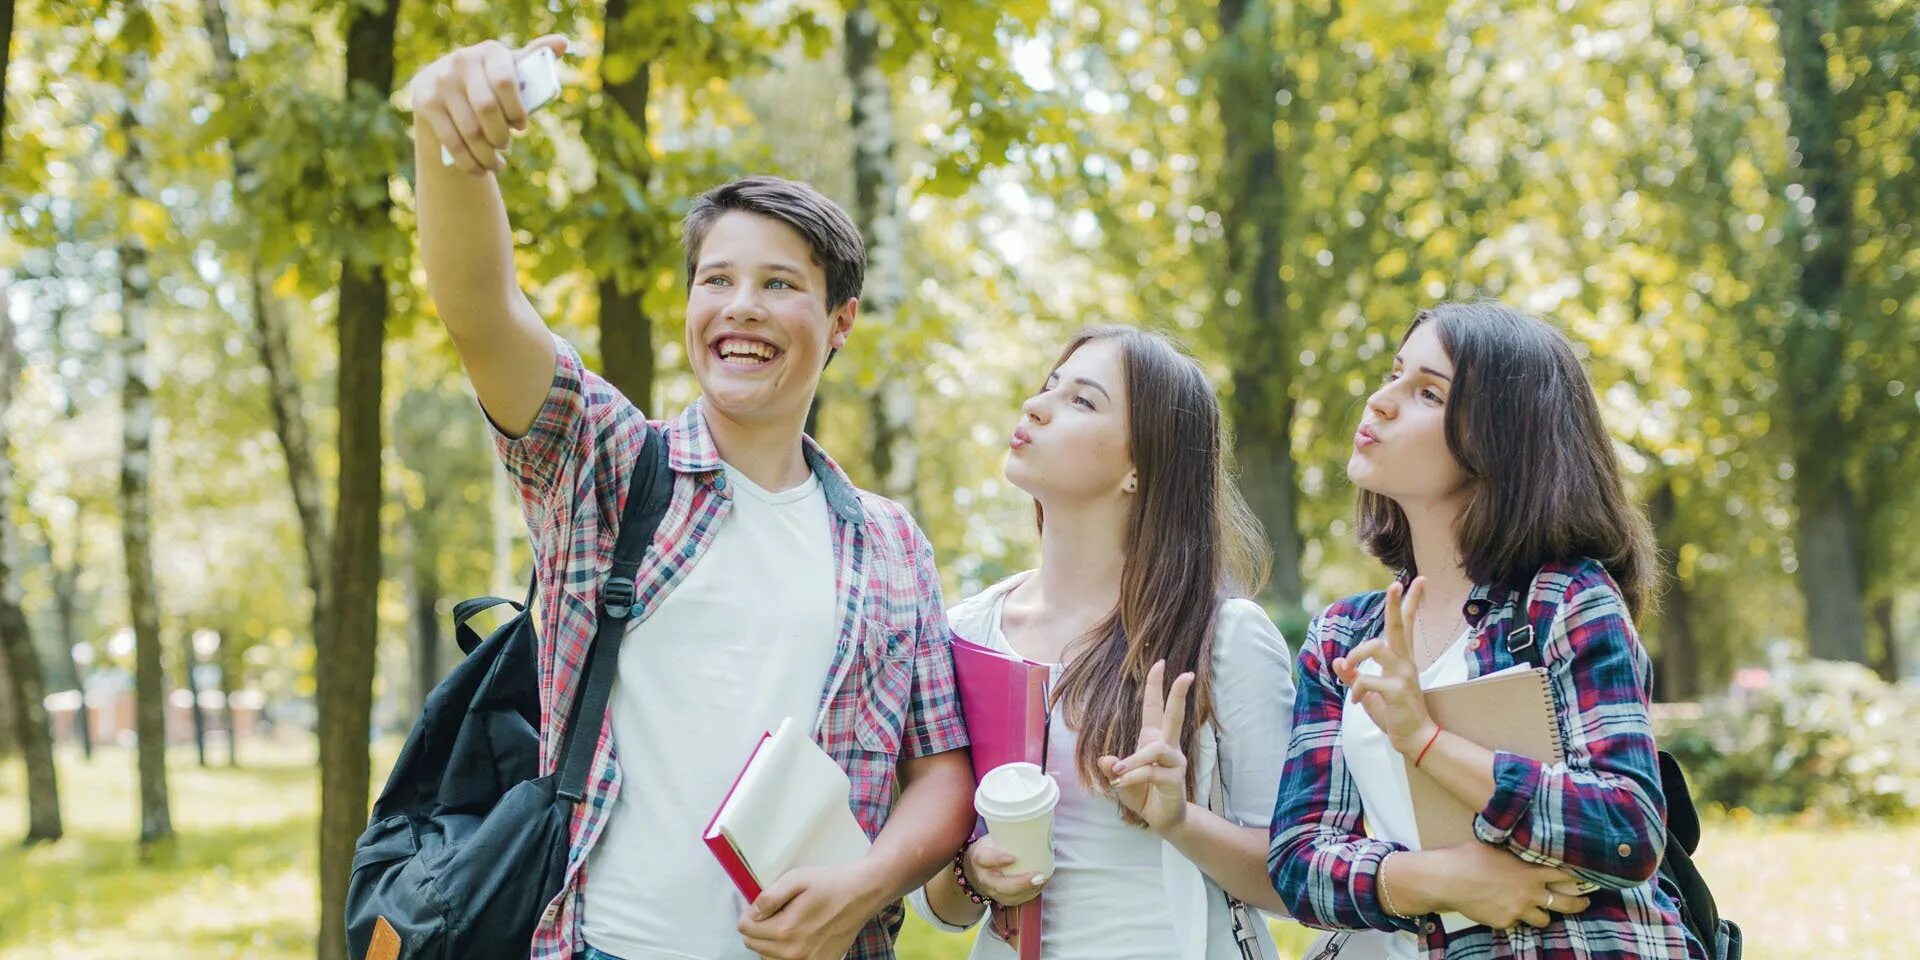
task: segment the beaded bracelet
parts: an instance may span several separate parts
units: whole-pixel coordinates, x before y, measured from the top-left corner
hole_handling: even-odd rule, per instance
[[[958,887],[973,904],[999,906],[992,898],[979,893],[974,889],[965,874],[963,865],[966,852],[965,848],[956,854],[952,862],[952,871]]]

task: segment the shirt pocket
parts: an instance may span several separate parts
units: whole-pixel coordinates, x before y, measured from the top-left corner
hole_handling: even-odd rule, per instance
[[[900,753],[906,724],[913,678],[913,637],[908,631],[897,629],[887,622],[871,618],[862,618],[857,679],[860,685],[855,698],[854,734],[860,749],[891,756]]]

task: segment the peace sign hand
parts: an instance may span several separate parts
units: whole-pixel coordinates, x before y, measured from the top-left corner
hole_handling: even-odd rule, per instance
[[[1161,693],[1165,672],[1165,660],[1156,662],[1148,673],[1142,692],[1142,725],[1135,752],[1123,760],[1110,755],[1099,758],[1099,766],[1121,804],[1162,836],[1184,823],[1187,806],[1186,773],[1187,759],[1180,746],[1186,714],[1186,696],[1195,678],[1190,671],[1176,677],[1164,699]]]
[[[1387,588],[1384,634],[1359,644],[1333,663],[1336,674],[1349,687],[1353,701],[1358,701],[1400,754],[1409,754],[1422,748],[1434,728],[1422,694],[1408,625],[1417,610],[1425,585],[1424,578],[1416,578],[1403,594],[1398,581]],[[1380,666],[1379,674],[1360,674],[1359,666],[1370,659]]]

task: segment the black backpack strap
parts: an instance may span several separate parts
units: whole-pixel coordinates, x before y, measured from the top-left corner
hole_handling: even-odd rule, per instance
[[[672,499],[673,481],[665,435],[649,426],[641,460],[635,465],[620,519],[612,568],[602,588],[596,630],[583,671],[582,684],[565,728],[561,749],[562,763],[557,795],[576,802],[582,799],[617,669],[618,651],[636,599],[635,575]]]
[[[483,640],[469,624],[469,620],[484,611],[503,604],[510,605],[517,611],[525,610],[531,601],[526,604],[495,596],[484,596],[459,601],[452,611],[457,643],[464,654],[471,655]]]

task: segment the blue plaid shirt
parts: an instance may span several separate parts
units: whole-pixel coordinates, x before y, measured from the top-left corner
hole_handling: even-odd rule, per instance
[[[1427,960],[1529,957],[1544,960],[1630,960],[1634,958],[1705,958],[1705,952],[1686,930],[1675,904],[1653,879],[1665,846],[1665,810],[1649,713],[1650,665],[1618,587],[1599,562],[1552,563],[1540,570],[1532,592],[1511,585],[1477,586],[1464,606],[1470,627],[1469,677],[1483,676],[1516,663],[1505,642],[1509,632],[1551,616],[1551,632],[1535,638],[1548,669],[1565,751],[1564,761],[1548,765],[1513,753],[1496,753],[1494,795],[1473,823],[1480,841],[1503,846],[1527,861],[1568,869],[1580,879],[1601,885],[1582,914],[1557,916],[1542,930],[1523,926],[1510,933],[1477,926],[1449,935],[1435,917],[1399,918],[1384,912],[1377,874],[1384,857],[1406,846],[1368,837],[1362,827],[1365,812],[1338,742],[1346,689],[1331,668],[1334,660],[1384,629],[1384,592],[1376,591],[1335,602],[1311,622],[1298,658],[1293,732],[1272,823],[1268,867],[1272,881],[1298,921],[1321,928],[1407,930],[1419,935]]]

